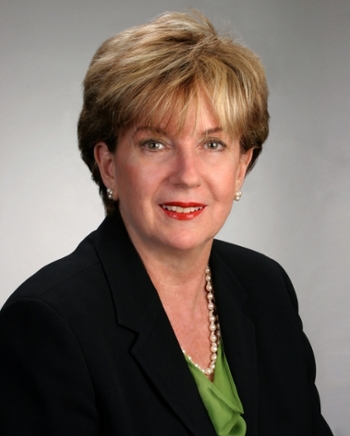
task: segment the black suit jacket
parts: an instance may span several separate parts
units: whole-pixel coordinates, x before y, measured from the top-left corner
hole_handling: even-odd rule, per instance
[[[214,436],[215,432],[198,393],[196,386],[159,298],[136,251],[129,238],[119,214],[106,219],[97,231],[88,236],[72,254],[44,268],[24,283],[10,298],[2,309],[0,317],[0,435],[5,436],[47,435],[74,436],[106,435],[179,436]],[[305,336],[297,312],[296,296],[288,277],[278,264],[264,256],[232,244],[214,241],[210,261],[225,353],[242,402],[249,436],[328,436],[332,434],[320,413],[318,394],[314,384],[315,372],[313,353]]]

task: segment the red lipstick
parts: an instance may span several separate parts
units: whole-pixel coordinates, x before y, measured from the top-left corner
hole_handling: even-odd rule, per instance
[[[194,202],[168,202],[160,205],[160,206],[166,215],[171,218],[179,220],[191,220],[201,214],[205,207],[205,204],[198,203]]]

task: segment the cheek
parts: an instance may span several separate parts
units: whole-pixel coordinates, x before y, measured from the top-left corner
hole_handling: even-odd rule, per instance
[[[154,183],[153,179],[154,175],[154,171],[147,171],[146,168],[140,168],[140,166],[129,164],[124,164],[117,172],[117,187],[119,194],[120,201],[124,201],[124,204],[128,203],[129,204],[137,203],[140,208],[141,204],[151,196]]]
[[[232,203],[236,191],[235,186],[235,173],[231,166],[227,171],[221,171],[220,178],[215,179],[215,185],[214,187],[216,194],[217,199],[225,203]]]
[[[137,172],[135,168],[131,165],[124,162],[118,162],[115,168],[115,173],[117,184],[119,189],[125,189],[129,187],[133,184],[136,179],[135,176],[137,176]]]

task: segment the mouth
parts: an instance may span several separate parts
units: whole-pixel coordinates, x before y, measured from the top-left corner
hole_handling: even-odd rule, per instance
[[[175,219],[180,220],[190,220],[194,218],[200,214],[204,210],[205,206],[204,204],[194,203],[186,203],[174,202],[172,203],[165,203],[160,205],[166,214],[168,216]]]

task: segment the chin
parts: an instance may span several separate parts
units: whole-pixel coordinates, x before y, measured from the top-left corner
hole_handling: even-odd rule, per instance
[[[186,251],[190,251],[198,249],[202,249],[208,244],[212,244],[213,237],[209,237],[204,239],[201,237],[200,239],[196,238],[193,238],[193,235],[178,235],[174,234],[172,238],[167,242],[167,246],[171,249],[185,252]]]

